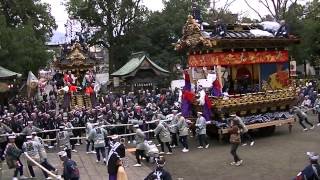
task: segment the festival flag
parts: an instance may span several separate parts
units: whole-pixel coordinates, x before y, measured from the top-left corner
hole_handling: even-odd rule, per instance
[[[190,76],[187,70],[185,70],[184,73],[185,85],[183,89],[184,90],[191,91],[191,87]]]
[[[31,97],[31,93],[37,88],[39,81],[37,77],[30,71],[29,70],[27,81],[27,93],[29,98]]]
[[[222,95],[222,87],[220,81],[219,82],[218,77],[212,84],[212,89],[211,94],[212,96],[221,97]]]
[[[182,116],[187,117],[189,117],[191,114],[191,104],[195,96],[193,92],[191,90],[191,86],[190,77],[187,71],[185,69],[184,73],[185,85],[182,91],[182,101],[181,108]]]

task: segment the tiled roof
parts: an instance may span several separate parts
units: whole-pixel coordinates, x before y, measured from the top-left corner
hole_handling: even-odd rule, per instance
[[[140,67],[140,66],[145,60],[149,62],[154,68],[164,73],[168,73],[170,72],[162,68],[156,64],[152,61],[150,59],[146,54],[147,53],[141,52],[137,52],[139,53],[134,53],[131,55],[131,59],[123,66],[117,71],[111,74],[113,76],[123,76],[127,75],[131,73]]]

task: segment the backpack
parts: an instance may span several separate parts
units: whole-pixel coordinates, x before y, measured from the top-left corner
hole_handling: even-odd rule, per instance
[[[70,177],[73,178],[79,178],[80,177],[80,173],[78,168],[76,162],[72,160],[69,160],[69,165],[70,165],[72,170],[70,174]]]

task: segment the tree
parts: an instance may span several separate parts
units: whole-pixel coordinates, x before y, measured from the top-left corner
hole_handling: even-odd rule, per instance
[[[0,0],[0,14],[4,16],[6,21],[7,26],[14,28],[27,25],[31,25],[35,33],[37,38],[46,41],[53,35],[53,30],[57,28],[54,17],[50,13],[51,10],[49,5],[45,3],[41,3],[41,0]]]
[[[266,8],[269,13],[269,14],[273,19],[274,20],[278,21],[284,19],[285,19],[288,8],[291,4],[297,4],[298,0],[259,0],[260,7],[262,7]],[[259,16],[260,20],[263,20],[264,18],[256,8],[252,6],[248,0],[244,0],[244,1],[248,7],[252,10]]]
[[[88,39],[89,44],[100,44],[109,49],[110,62],[110,65],[109,65],[111,72],[118,66],[121,61],[118,56],[119,52],[118,50],[123,46],[122,41],[126,38],[127,34],[131,29],[134,23],[140,19],[144,18],[146,14],[146,10],[144,6],[141,5],[141,0],[107,0],[109,1],[101,0],[70,0],[67,4],[67,9],[71,17],[80,21],[83,25],[87,26],[86,31],[90,31],[91,26],[97,30],[89,36]]]
[[[303,24],[299,31],[300,37],[301,35],[302,43],[297,47],[297,51],[300,62],[306,60],[310,62],[311,64],[319,66],[320,52],[320,39],[319,35],[320,31],[320,10],[320,4],[319,0],[313,0],[313,1],[307,4],[303,13],[305,18],[301,20]]]
[[[38,0],[21,0],[17,1],[9,0],[0,0],[0,65],[23,74],[26,75],[29,70],[37,72],[38,68],[45,65],[49,57],[49,55],[46,49],[45,44],[46,40],[51,36],[53,31],[56,27],[54,19],[50,14],[50,9],[48,5],[42,3]]]

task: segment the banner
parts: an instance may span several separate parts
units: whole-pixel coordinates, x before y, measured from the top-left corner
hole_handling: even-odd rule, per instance
[[[288,60],[288,51],[284,50],[280,51],[260,51],[238,52],[216,52],[207,54],[203,54],[189,55],[188,60],[188,62],[190,67],[209,67],[219,65],[230,65],[251,64],[274,63],[278,63],[287,62]]]
[[[296,76],[297,67],[296,62],[297,61],[290,61],[290,76]]]

